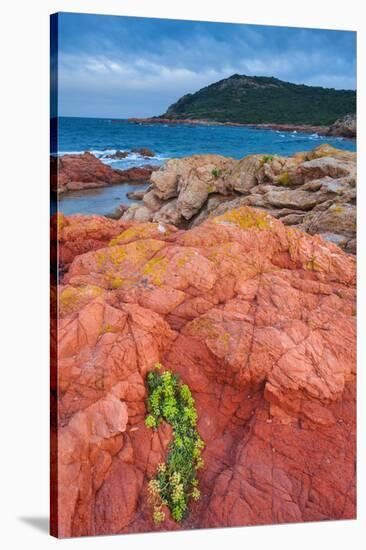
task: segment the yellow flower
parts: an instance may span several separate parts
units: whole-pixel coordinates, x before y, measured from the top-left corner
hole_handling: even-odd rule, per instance
[[[157,467],[158,472],[160,473],[164,473],[166,470],[166,464],[164,463],[159,463]]]
[[[165,518],[165,513],[159,508],[155,507],[153,514],[153,519],[154,523],[161,523]]]
[[[159,495],[160,491],[160,486],[159,482],[155,479],[151,479],[148,484],[148,490],[150,494],[154,496]]]

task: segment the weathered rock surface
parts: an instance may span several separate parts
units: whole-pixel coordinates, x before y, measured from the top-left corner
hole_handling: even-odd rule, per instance
[[[151,176],[151,185],[143,198],[143,205],[134,206],[124,214],[123,219],[127,220],[150,221],[171,223],[183,228],[196,226],[210,216],[215,216],[233,208],[246,205],[264,209],[274,216],[282,219],[285,224],[297,226],[312,233],[316,232],[316,223],[312,221],[318,218],[319,211],[323,211],[321,229],[322,235],[337,243],[349,252],[355,252],[356,222],[356,153],[336,149],[329,145],[325,144],[308,153],[298,153],[291,157],[264,155],[253,155],[237,160],[216,155],[196,155],[181,159],[171,159]],[[339,211],[344,210],[351,217],[348,224],[338,224],[339,218],[335,217],[332,212],[324,213],[327,209],[337,206]]]
[[[120,222],[93,217],[91,224],[103,226],[104,236],[98,243],[85,217],[63,218],[60,230],[61,244],[72,261],[59,286],[58,367],[58,433],[58,459],[56,466],[60,482],[58,501],[60,537],[185,528],[264,524],[349,518],[355,518],[355,259],[333,244],[287,226],[260,210],[243,207],[203,222],[199,227],[185,231],[163,223],[142,223],[123,228]],[[206,465],[199,475],[202,499],[191,505],[188,517],[179,525],[169,518],[159,525],[153,525],[147,498],[147,481],[154,475],[157,464],[164,460],[172,432],[163,424],[157,432],[145,428],[145,375],[157,361],[178,374],[191,388],[198,410],[198,429],[206,444],[203,454]]]
[[[341,136],[351,138],[356,138],[357,128],[356,115],[354,114],[352,115],[350,114],[341,119],[337,120],[334,124],[331,125],[328,131],[328,135],[337,136]]]
[[[53,190],[62,193],[69,191],[87,189],[128,182],[148,182],[151,174],[157,168],[152,166],[136,167],[124,170],[113,169],[89,152],[81,154],[67,154],[60,157],[51,157],[51,182]]]
[[[102,216],[92,216],[76,215],[67,217],[60,213],[52,219],[51,230],[51,237],[52,249],[56,251],[58,243],[59,266],[63,267],[71,263],[74,258],[79,255],[89,251],[104,247],[115,237],[130,226],[128,222],[115,221]]]

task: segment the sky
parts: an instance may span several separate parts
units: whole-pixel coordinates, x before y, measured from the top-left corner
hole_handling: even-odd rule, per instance
[[[168,106],[187,93],[192,93],[207,85],[237,73],[253,76],[273,76],[289,82],[343,89],[356,89],[356,32],[343,31],[171,20],[116,16],[60,13],[58,28],[58,111],[60,116],[101,117],[127,118],[132,117],[145,117],[163,114]]]

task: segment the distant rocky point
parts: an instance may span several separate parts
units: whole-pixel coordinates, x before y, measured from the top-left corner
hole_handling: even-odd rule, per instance
[[[356,137],[357,130],[356,115],[346,115],[346,116],[332,124],[329,129],[327,135],[334,136],[339,136],[352,138]]]
[[[132,118],[128,119],[130,123],[139,124],[185,125],[192,125],[245,127],[257,129],[262,129],[277,130],[283,132],[290,132],[315,133],[319,135],[352,138],[356,138],[356,115],[349,114],[344,117],[335,121],[332,125],[297,124],[289,124],[267,123],[256,124],[252,123],[226,122],[220,122],[211,120],[197,119],[176,119],[160,117],[138,118]]]
[[[168,108],[162,116],[166,118],[179,119],[200,119],[213,120],[221,122],[234,122],[260,124],[287,124],[330,125],[336,120],[356,111],[356,92],[352,90],[338,90],[292,83],[283,81],[273,77],[260,77],[234,74],[230,77],[207,86],[192,94],[186,94]]]
[[[315,131],[321,134],[337,135],[355,138],[356,90],[341,90],[291,83],[272,77],[260,77],[235,74],[230,77],[207,86],[194,93],[189,93],[183,96],[160,116],[146,119],[130,119],[131,122],[205,124],[254,125],[260,127],[278,128],[282,130]],[[354,118],[354,123],[348,121]]]

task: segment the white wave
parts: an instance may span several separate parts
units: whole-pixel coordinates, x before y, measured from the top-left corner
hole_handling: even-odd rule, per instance
[[[85,151],[59,151],[55,154],[58,156],[71,155],[79,155],[85,153]]]
[[[88,152],[92,154],[106,165],[118,165],[119,168],[128,168],[136,166],[151,165],[160,165],[171,157],[157,154],[153,157],[145,157],[136,152],[126,151],[128,153],[126,157],[122,158],[112,158],[120,149],[108,149],[100,150],[92,149],[87,151],[83,150],[79,151],[60,151],[56,154],[57,156],[72,155],[79,155]]]
[[[101,150],[91,150],[85,149],[87,150],[71,151],[61,151],[57,152],[58,156],[71,155],[79,155],[88,152],[92,154],[98,158],[104,155],[109,154],[115,154],[116,150],[115,149]]]

